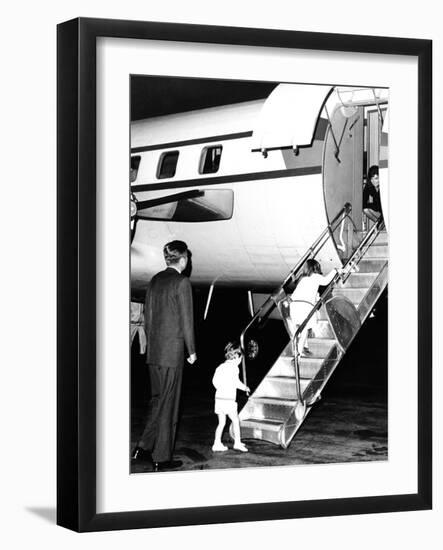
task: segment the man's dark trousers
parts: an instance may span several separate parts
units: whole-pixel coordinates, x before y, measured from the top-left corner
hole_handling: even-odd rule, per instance
[[[183,371],[183,367],[164,367],[148,364],[151,386],[151,399],[148,407],[147,416],[147,422],[143,433],[140,440],[140,446],[146,450],[151,451],[153,462],[163,462],[171,460],[174,446],[178,419],[182,379]]]

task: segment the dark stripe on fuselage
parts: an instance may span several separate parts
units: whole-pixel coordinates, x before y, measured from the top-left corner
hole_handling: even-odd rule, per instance
[[[141,192],[177,188],[223,184],[241,182],[299,176],[313,175],[322,173],[322,166],[309,166],[299,168],[260,172],[215,177],[207,178],[209,177],[188,180],[172,181],[156,184],[150,184],[134,185],[130,187],[133,193]]]
[[[251,137],[253,134],[252,130],[238,133],[220,135],[214,136],[210,136],[188,140],[177,141],[152,145],[131,148],[131,154],[179,147],[193,145],[218,142]],[[325,136],[328,125],[328,120],[320,118],[316,126],[313,140],[323,140]]]
[[[135,147],[130,150],[132,154],[143,152],[159,150],[201,144],[218,142],[251,137],[253,133],[252,131],[247,131],[245,132],[237,133],[213,136],[211,136],[189,140],[178,141],[139,147]]]

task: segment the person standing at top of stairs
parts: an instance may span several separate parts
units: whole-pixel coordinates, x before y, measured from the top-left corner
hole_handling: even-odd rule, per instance
[[[373,222],[377,222],[382,215],[382,212],[380,196],[380,192],[379,169],[377,165],[372,165],[368,171],[367,182],[363,190],[363,210],[365,215]]]
[[[307,259],[301,276],[294,291],[291,296],[290,309],[290,317],[289,322],[293,334],[305,320],[319,298],[318,292],[319,286],[328,286],[334,277],[340,271],[335,268],[330,271],[326,276],[322,276],[322,271],[319,262],[313,259]],[[311,354],[310,350],[306,345],[308,330],[311,329],[315,331],[315,327],[317,323],[317,311],[311,318],[307,325],[299,336],[298,347],[298,353],[305,357]]]

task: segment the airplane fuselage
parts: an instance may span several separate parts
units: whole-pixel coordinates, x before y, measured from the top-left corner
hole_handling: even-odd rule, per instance
[[[131,156],[137,165],[137,176],[131,188],[140,205],[148,204],[147,208],[141,209],[131,250],[131,273],[133,290],[143,290],[153,274],[164,268],[162,250],[165,243],[174,239],[185,240],[192,251],[192,282],[197,285],[218,285],[242,287],[254,290],[269,290],[277,286],[346,202],[362,202],[355,191],[356,179],[361,185],[363,174],[362,167],[356,170],[355,156],[363,158],[363,144],[356,153],[355,143],[363,136],[368,105],[374,106],[373,90],[360,91],[352,103],[358,106],[353,114],[346,112],[344,117],[338,112],[343,100],[324,86],[322,93],[325,101],[298,105],[288,117],[294,116],[293,124],[297,127],[297,116],[307,119],[302,140],[309,134],[309,143],[288,143],[286,137],[279,147],[279,137],[273,128],[272,143],[266,141],[270,134],[257,132],[257,123],[268,99],[137,121],[131,124]],[[317,257],[325,271],[342,264],[335,239],[331,238]],[[337,158],[337,141],[341,136],[342,144]],[[361,217],[361,203],[355,214]],[[379,102],[386,103],[386,93]]]

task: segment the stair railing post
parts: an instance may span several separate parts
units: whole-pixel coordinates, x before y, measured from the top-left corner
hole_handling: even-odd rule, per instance
[[[246,362],[246,351],[244,347],[244,335],[243,332],[240,338],[240,346],[242,353],[242,376],[243,382],[247,387],[247,383]]]
[[[292,340],[291,338],[292,343],[292,347],[294,366],[294,371],[296,383],[296,395],[298,401],[303,402],[303,398],[301,390],[300,378],[299,357],[299,353],[298,349],[299,345],[299,340],[300,336],[297,329]]]

